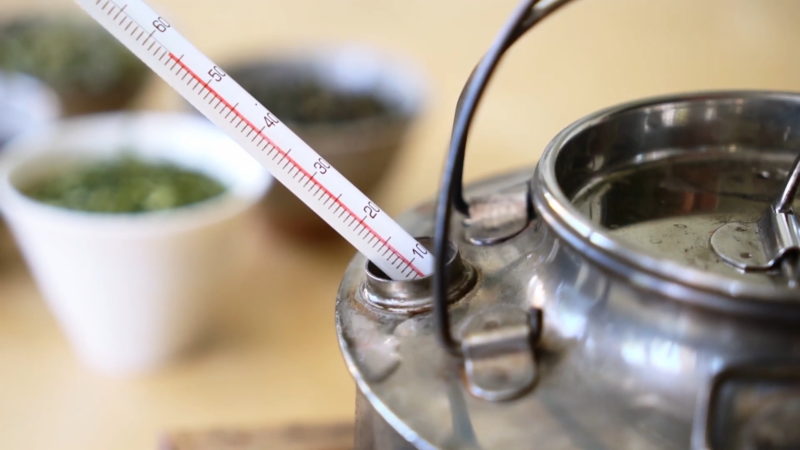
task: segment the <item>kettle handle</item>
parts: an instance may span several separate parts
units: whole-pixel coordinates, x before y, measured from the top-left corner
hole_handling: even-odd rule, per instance
[[[535,25],[571,0],[522,0],[498,34],[489,50],[470,75],[458,99],[452,133],[439,194],[435,218],[434,243],[434,268],[433,277],[434,311],[437,337],[444,348],[450,353],[456,356],[462,356],[461,344],[451,334],[446,298],[448,286],[447,273],[445,269],[447,252],[449,244],[449,226],[452,208],[469,217],[469,206],[463,196],[463,168],[468,132],[481,97],[502,56],[518,39]],[[529,207],[528,215],[533,214]]]

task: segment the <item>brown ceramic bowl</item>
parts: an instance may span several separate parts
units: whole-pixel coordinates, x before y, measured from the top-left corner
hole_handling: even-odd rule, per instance
[[[421,112],[426,88],[422,74],[412,64],[389,58],[376,51],[358,47],[339,47],[304,51],[225,66],[227,73],[356,186],[368,196],[378,186],[402,147],[411,125]],[[276,183],[266,197],[263,205],[269,221],[283,231],[304,236],[327,237],[336,234],[327,224],[283,186]]]

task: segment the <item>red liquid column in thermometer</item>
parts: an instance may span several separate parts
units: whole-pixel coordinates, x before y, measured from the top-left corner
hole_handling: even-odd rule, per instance
[[[174,28],[141,0],[77,0],[78,4],[202,113],[225,132],[331,226],[389,276],[397,280],[421,278],[432,273],[433,257],[428,251],[271,113],[177,32]]]

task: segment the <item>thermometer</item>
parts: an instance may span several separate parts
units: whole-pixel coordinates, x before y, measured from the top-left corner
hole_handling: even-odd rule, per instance
[[[221,69],[183,37],[164,19],[141,0],[76,0],[79,5],[195,107],[270,171],[273,176],[283,184],[386,274],[394,280],[409,280],[431,275],[433,268],[433,257],[427,250],[303,141]]]

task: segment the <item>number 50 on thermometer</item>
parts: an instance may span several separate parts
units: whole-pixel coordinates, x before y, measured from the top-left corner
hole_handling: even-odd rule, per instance
[[[427,250],[280,121],[277,117],[260,104],[221,69],[184,38],[162,17],[140,0],[76,0],[80,6],[210,120],[224,131],[252,156],[269,170],[274,177],[284,185],[393,280],[419,279],[432,273],[433,257]]]

